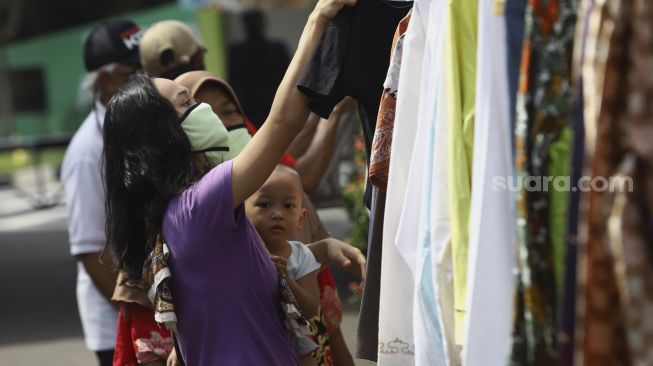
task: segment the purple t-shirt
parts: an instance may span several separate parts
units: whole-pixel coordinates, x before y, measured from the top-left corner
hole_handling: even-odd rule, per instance
[[[181,352],[186,363],[191,366],[234,365],[297,365],[298,363],[278,311],[280,304],[277,272],[254,227],[247,219],[242,205],[234,210],[232,200],[232,162],[228,161],[210,171],[198,182],[171,201],[163,220],[163,233],[171,253],[169,264],[172,275],[172,286]]]

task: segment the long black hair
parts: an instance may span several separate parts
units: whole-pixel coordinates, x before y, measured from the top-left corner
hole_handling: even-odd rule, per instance
[[[138,75],[117,92],[108,104],[104,126],[104,161],[106,190],[107,236],[106,248],[112,252],[118,260],[118,267],[126,272],[129,278],[138,279],[142,276],[143,263],[150,247],[161,230],[163,217],[169,201],[201,177],[203,170],[196,164],[189,140],[180,125],[178,115],[172,104],[159,94],[151,80],[146,75]]]

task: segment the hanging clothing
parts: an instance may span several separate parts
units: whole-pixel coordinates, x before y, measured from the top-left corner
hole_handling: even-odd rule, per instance
[[[609,189],[599,189],[594,185],[584,198],[582,250],[582,296],[586,299],[579,305],[581,318],[580,365],[645,365],[653,362],[650,344],[653,334],[653,279],[651,213],[653,205],[653,175],[650,168],[653,158],[650,142],[653,137],[652,109],[649,102],[653,93],[653,84],[650,80],[652,59],[650,32],[653,23],[653,8],[646,2],[615,1],[607,3],[597,1],[592,11],[586,47],[586,55],[583,67],[583,82],[589,84],[584,90],[586,103],[586,174],[607,179]],[[599,87],[593,90],[589,88],[590,82]]]
[[[515,131],[516,109],[516,98],[518,90],[519,77],[519,73],[524,35],[524,30],[525,12],[527,0],[505,0],[505,12],[504,16],[506,24],[507,60],[506,64],[508,73],[510,106],[509,109],[511,125],[511,131]],[[511,145],[514,154],[514,139]]]
[[[431,0],[420,0],[415,2],[403,43],[402,65],[411,65],[400,69],[395,119],[393,131],[386,201],[386,208],[383,229],[380,303],[379,310],[379,327],[378,364],[382,366],[403,365],[414,365],[415,361],[414,353],[415,349],[413,331],[413,297],[414,279],[411,270],[414,266],[414,262],[409,262],[400,243],[395,241],[399,221],[401,217],[401,210],[392,208],[400,208],[403,204],[408,167],[417,130],[417,111],[419,107],[421,75],[421,64],[423,56],[423,41],[418,41],[419,34],[423,34],[423,7],[429,4]]]
[[[517,235],[519,266],[517,305],[512,361],[520,365],[551,365],[557,363],[556,323],[557,293],[553,268],[550,213],[551,196],[543,183],[538,187],[524,186],[532,183],[532,176],[544,183],[550,172],[550,153],[552,144],[559,140],[568,120],[571,91],[570,84],[570,53],[575,22],[576,0],[555,0],[544,2],[529,0],[526,11],[526,24],[521,69],[519,93],[517,97],[517,117],[515,133],[516,158],[515,163],[519,186],[517,197]]]
[[[650,104],[653,97],[653,83],[650,79],[653,69],[651,65],[653,58],[651,31],[653,27],[653,7],[650,2],[639,2],[621,5],[633,7],[629,14],[630,38],[627,49],[629,58],[628,75],[628,93],[621,97],[625,99],[621,106],[626,106],[627,119],[619,121],[625,124],[625,138],[619,141],[627,151],[618,170],[614,176],[616,183],[621,177],[623,184],[616,198],[625,197],[625,205],[621,216],[615,210],[615,216],[621,219],[617,239],[612,241],[614,247],[621,238],[624,244],[617,258],[617,275],[622,303],[622,310],[625,314],[626,332],[629,351],[633,365],[653,364],[653,354],[650,350],[653,337],[653,248],[653,228],[651,224],[653,217],[653,152],[650,145],[653,140],[653,109]],[[629,184],[627,178],[632,179]]]
[[[390,63],[385,81],[383,85],[384,88],[382,93],[372,145],[368,175],[371,183],[379,187],[385,191],[387,184],[387,180],[390,158],[392,135],[396,106],[396,100],[398,89],[399,72],[401,67],[401,61],[403,50],[404,32],[405,34],[410,18],[410,13],[400,21],[393,39],[390,59]]]
[[[335,105],[347,95],[356,99],[363,133],[368,165],[371,152],[371,148],[379,105],[379,98],[383,89],[383,82],[388,71],[389,57],[393,35],[399,22],[408,12],[412,6],[412,1],[369,0],[358,2],[354,7],[344,7],[329,24],[298,85],[299,90],[308,96],[310,109],[322,118],[328,118]],[[371,197],[371,185],[368,179],[364,196],[364,204],[370,209]]]
[[[605,206],[605,195],[593,191],[581,194],[579,238],[579,297],[577,315],[578,323],[576,344],[578,352],[578,365],[630,365],[625,336],[625,327],[623,314],[619,311],[620,304],[612,254],[604,241],[606,228],[603,227],[609,214]],[[591,11],[582,67],[585,132],[585,176],[609,176],[609,163],[604,160],[611,151],[610,146],[598,145],[600,135],[611,134],[610,120],[617,118],[618,94],[626,91],[619,66],[624,55],[620,45],[624,41],[625,23],[629,21],[628,15],[618,6],[613,7],[602,1],[596,1]]]
[[[375,186],[372,190],[370,217],[367,252],[367,262],[366,279],[362,296],[356,339],[356,357],[375,362],[377,361],[379,324],[379,310],[381,275],[382,251],[382,235],[386,196],[385,193]]]
[[[511,344],[514,290],[514,270],[516,263],[514,244],[514,235],[516,228],[514,194],[505,183],[514,176],[514,168],[512,163],[510,105],[508,70],[506,66],[507,57],[506,24],[501,13],[496,13],[492,2],[479,0],[478,15],[478,49],[476,67],[476,109],[474,125],[474,142],[469,233],[467,285],[467,312],[462,362],[469,366],[505,366]]]
[[[298,87],[309,99],[309,108],[322,118],[328,118],[334,106],[347,95],[356,99],[370,117],[362,126],[367,154],[369,159],[379,105],[379,98],[383,90],[383,82],[388,71],[390,50],[394,33],[400,20],[405,17],[412,6],[412,1],[367,0],[358,2],[355,6],[342,8],[328,26],[303,76],[299,82]]]
[[[420,106],[420,114],[432,114],[433,126],[431,130],[427,156],[433,163],[430,168],[432,173],[425,176],[424,189],[430,199],[428,203],[429,216],[427,222],[427,233],[430,244],[432,271],[432,286],[434,290],[438,321],[442,334],[446,365],[460,365],[460,347],[455,343],[453,269],[451,250],[451,225],[449,203],[449,145],[448,82],[449,74],[445,72],[445,40],[449,20],[446,9],[449,5],[450,0],[441,0],[432,4],[431,8],[423,68],[424,77],[433,81],[432,98],[436,103],[425,103]],[[421,295],[423,300],[428,299],[428,282],[424,281]]]
[[[574,45],[572,76],[575,87],[573,99],[574,105],[569,125],[573,133],[571,175],[572,189],[569,200],[569,217],[567,229],[564,291],[560,314],[558,318],[559,328],[558,332],[559,360],[559,366],[574,366],[574,361],[576,314],[576,293],[577,271],[578,264],[577,259],[577,242],[580,201],[580,194],[577,184],[583,172],[584,146],[585,134],[583,124],[583,81],[580,68],[585,56],[585,42],[589,24],[589,15],[594,5],[594,0],[581,0],[579,6]]]
[[[559,308],[562,302],[564,293],[565,270],[567,227],[568,223],[569,187],[563,179],[559,181],[555,181],[548,187],[549,193],[549,210],[548,214],[549,232],[551,246],[552,264],[556,291],[555,306]],[[561,131],[557,141],[550,143],[549,152],[547,157],[549,161],[548,176],[555,177],[565,178],[570,177],[573,134],[571,129],[567,124]],[[558,321],[556,317],[555,321],[556,325]]]
[[[410,18],[410,13],[400,21],[394,36],[393,41],[390,64],[384,85],[373,142],[368,175],[370,181],[375,187],[373,188],[370,208],[371,212],[368,242],[368,256],[367,279],[363,295],[359,320],[357,350],[357,357],[377,361],[378,337],[380,278],[381,253],[383,222],[385,206],[385,191],[387,183],[390,159],[392,135],[396,107],[399,73],[403,51],[403,40]]]
[[[414,20],[421,27],[414,27],[412,33],[408,35],[407,42],[423,44],[421,79],[429,81],[421,83],[419,93],[419,108],[416,112],[417,132],[412,150],[400,220],[395,240],[395,244],[408,264],[414,263],[411,268],[415,285],[413,295],[413,334],[415,345],[415,365],[446,365],[447,361],[444,338],[437,299],[437,285],[435,274],[436,257],[433,253],[430,228],[431,216],[431,183],[434,160],[434,154],[436,97],[438,89],[442,86],[439,80],[441,70],[435,69],[432,54],[437,45],[437,41],[443,27],[445,0],[434,0],[429,3],[416,3],[413,10],[419,18]],[[416,67],[415,62],[405,67]]]
[[[467,270],[467,254],[469,230],[469,220],[471,201],[471,170],[472,166],[475,105],[477,6],[477,1],[471,0],[450,1],[447,11],[447,35],[445,39],[445,72],[449,74],[447,86],[449,122],[451,126],[449,132],[449,168],[451,224],[451,244],[453,259],[454,302],[455,312],[455,339],[457,344],[463,345],[466,302]]]

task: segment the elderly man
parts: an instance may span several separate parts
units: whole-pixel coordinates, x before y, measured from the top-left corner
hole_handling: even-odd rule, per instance
[[[128,20],[112,20],[100,24],[91,31],[84,44],[84,64],[88,73],[84,85],[93,95],[93,108],[75,134],[66,152],[62,166],[61,179],[65,188],[68,213],[68,230],[72,256],[76,257],[78,263],[77,294],[78,306],[87,348],[96,353],[101,366],[112,365],[117,323],[117,309],[110,301],[116,282],[116,274],[113,269],[112,258],[101,254],[105,241],[105,198],[101,159],[103,147],[103,136],[102,132],[106,107],[113,94],[128,81],[129,77],[140,68],[138,47],[141,31],[137,25]]]

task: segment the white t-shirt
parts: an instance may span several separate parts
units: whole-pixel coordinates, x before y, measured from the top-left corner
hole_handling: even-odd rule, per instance
[[[287,267],[288,273],[293,279],[298,280],[310,273],[320,269],[321,265],[316,259],[312,252],[303,243],[296,241],[288,241],[292,250],[291,254],[287,260]]]
[[[106,109],[98,100],[95,104],[95,108],[87,117],[75,134],[66,151],[61,170],[61,180],[65,188],[68,217],[68,232],[72,255],[101,252],[106,240],[105,229],[106,218],[105,209],[104,186],[101,163],[103,147],[102,130]],[[94,351],[114,349],[117,325],[117,312],[107,299],[103,297],[80,262],[78,262],[77,300],[87,348]]]
[[[320,269],[321,265],[316,259],[311,251],[303,243],[296,241],[288,241],[292,251],[287,260],[287,267],[288,273],[293,279],[297,280],[315,271]],[[299,337],[293,336],[293,347],[298,357],[302,357],[315,350],[319,346],[307,337]]]

